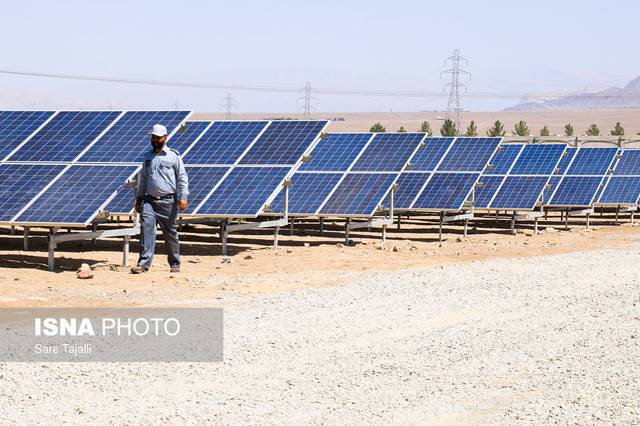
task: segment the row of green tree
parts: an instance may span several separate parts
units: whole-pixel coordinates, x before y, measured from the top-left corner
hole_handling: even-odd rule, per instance
[[[454,121],[450,119],[446,119],[441,127],[440,132],[442,136],[455,136],[459,133]],[[530,130],[526,122],[522,120],[515,124],[511,134],[517,136],[530,136]],[[506,135],[506,131],[502,122],[497,120],[487,132],[487,135],[493,137]],[[477,125],[472,120],[463,134],[465,136],[478,136],[478,132]],[[600,136],[601,132],[596,124],[592,124],[584,133],[588,136]],[[624,129],[618,121],[615,126],[609,133],[613,136],[624,136]],[[428,121],[424,121],[418,131],[426,133],[430,136],[434,134]],[[564,130],[564,136],[569,137],[574,136],[574,127],[570,123],[565,125]],[[370,127],[370,132],[386,132],[386,128],[379,122]],[[551,136],[548,128],[546,125],[538,131],[540,136]],[[402,133],[407,131],[404,127],[400,127],[397,131]]]

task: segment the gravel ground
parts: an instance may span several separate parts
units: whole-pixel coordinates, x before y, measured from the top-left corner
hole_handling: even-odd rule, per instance
[[[225,363],[211,364],[124,363],[116,364],[0,364],[0,421],[4,423],[107,423],[154,424],[163,423],[340,424],[640,424],[640,252],[612,250],[530,258],[497,260],[432,269],[340,276],[353,284],[327,289],[302,290],[282,295],[227,298],[221,302],[225,308]]]

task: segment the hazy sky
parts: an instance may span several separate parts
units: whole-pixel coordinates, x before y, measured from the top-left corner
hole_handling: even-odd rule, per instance
[[[3,4],[0,37],[3,41],[0,69],[130,78],[264,86],[302,87],[307,80],[315,87],[332,88],[441,91],[445,81],[440,78],[444,59],[457,47],[468,60],[472,78],[467,83],[469,92],[495,92],[566,91],[623,84],[640,74],[640,57],[638,53],[640,2],[636,1],[392,1],[208,1],[39,1],[19,0]],[[108,83],[66,81],[40,78],[0,75],[0,108],[168,108],[175,104],[199,111],[221,111],[225,90],[145,87]],[[318,95],[318,111],[412,111],[445,109],[446,97],[422,99],[333,95]],[[238,112],[276,112],[300,110],[297,94],[234,91]],[[490,110],[517,103],[517,99],[464,98],[464,108],[471,110]]]

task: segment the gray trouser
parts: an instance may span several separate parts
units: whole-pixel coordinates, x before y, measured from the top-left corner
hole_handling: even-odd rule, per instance
[[[163,234],[168,260],[170,266],[180,266],[179,239],[177,227],[177,214],[178,210],[176,197],[171,197],[160,200],[153,200],[145,197],[143,201],[143,207],[141,217],[140,255],[138,265],[143,266],[148,269],[150,268],[155,251],[156,233],[156,224],[159,223]]]

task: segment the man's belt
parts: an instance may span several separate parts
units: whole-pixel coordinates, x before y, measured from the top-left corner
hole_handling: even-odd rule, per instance
[[[174,198],[176,194],[166,194],[168,195],[160,196],[156,196],[146,195],[146,198],[156,201],[164,200],[165,199]]]

